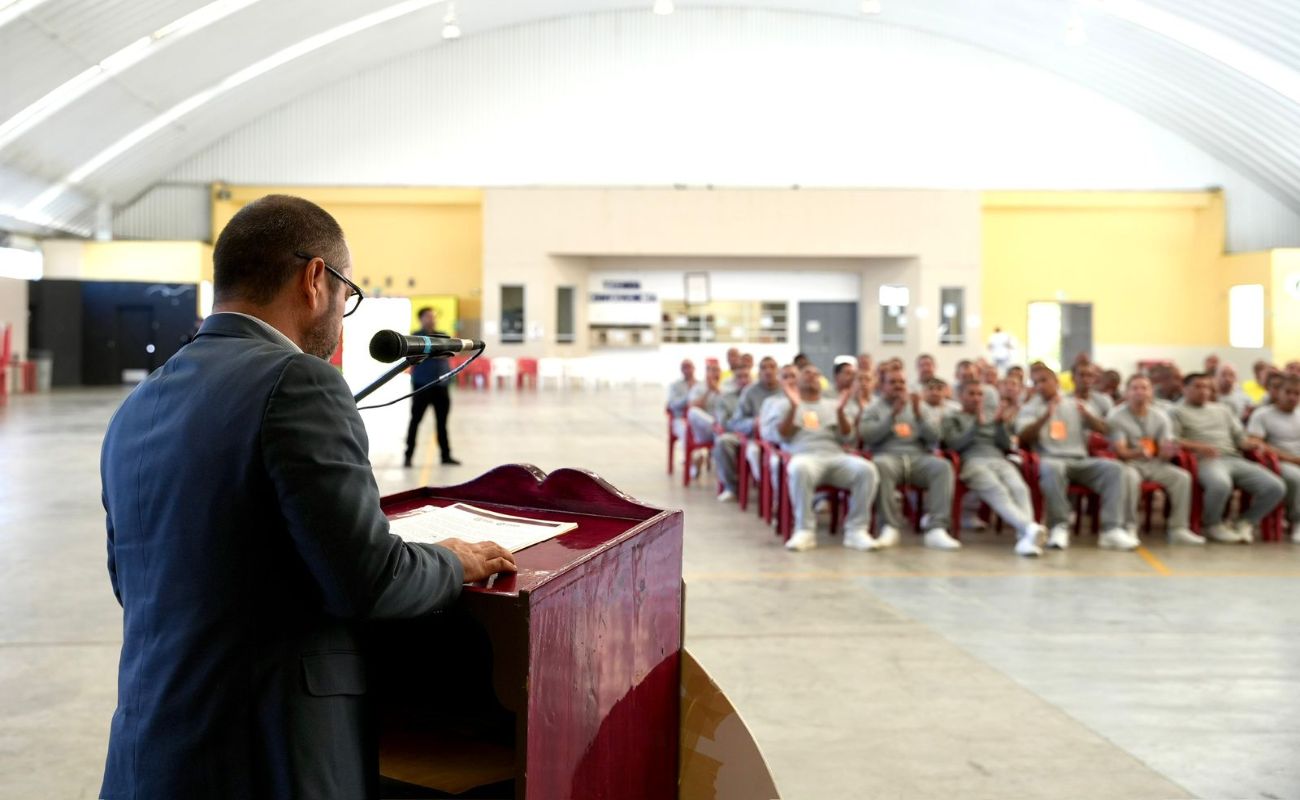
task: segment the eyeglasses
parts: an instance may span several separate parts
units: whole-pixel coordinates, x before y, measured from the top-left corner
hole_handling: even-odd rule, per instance
[[[360,287],[322,259],[325,268],[335,277],[347,285],[351,291],[345,301],[345,308],[344,317],[351,315],[356,311],[365,296]],[[310,261],[316,257],[296,250],[293,254],[298,258]]]

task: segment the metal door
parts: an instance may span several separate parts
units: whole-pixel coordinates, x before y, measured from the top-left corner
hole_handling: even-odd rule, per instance
[[[832,373],[834,357],[841,355],[856,355],[858,351],[858,302],[800,302],[799,307],[799,349],[829,378]]]
[[[1092,354],[1092,305],[1088,303],[1061,303],[1061,332],[1060,336],[1061,356],[1061,369],[1069,370],[1078,354],[1085,353],[1091,360]]]
[[[120,371],[124,383],[134,382],[143,379],[156,365],[155,354],[153,309],[148,306],[118,306],[114,352],[117,362],[117,371]]]

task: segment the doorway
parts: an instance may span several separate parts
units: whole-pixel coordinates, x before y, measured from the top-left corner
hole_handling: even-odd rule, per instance
[[[1080,303],[1034,302],[1028,305],[1028,339],[1026,354],[1029,362],[1042,361],[1050,368],[1059,373],[1063,366],[1068,368],[1081,352],[1091,358],[1093,352],[1092,329],[1092,303]]]
[[[841,355],[856,355],[858,351],[858,302],[800,302],[798,307],[799,319],[799,350],[829,378],[832,374],[834,357]]]
[[[123,383],[134,383],[143,380],[155,367],[154,323],[152,306],[117,306],[115,348],[116,364]]]

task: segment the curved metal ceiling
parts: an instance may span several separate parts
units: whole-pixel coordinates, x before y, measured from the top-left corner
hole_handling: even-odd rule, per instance
[[[439,35],[447,0],[13,0],[0,2],[0,126],[80,75],[85,89],[14,136],[0,139],[0,227],[32,231],[60,229],[86,233],[88,210],[103,198],[121,203],[156,181],[178,163],[269,109],[350,74],[418,49],[442,45]],[[703,6],[757,8],[832,15],[910,28],[985,48],[1063,76],[1121,103],[1174,132],[1243,174],[1300,214],[1300,4],[1292,0],[1237,0],[1233,4],[1159,0],[884,0],[882,14],[865,16],[855,0],[678,0],[678,10]],[[650,10],[650,0],[460,0],[460,24],[466,35],[562,16],[615,10]],[[1079,47],[1064,44],[1069,26],[1083,29]],[[186,47],[166,47],[180,20]],[[209,103],[225,94],[238,102]]]

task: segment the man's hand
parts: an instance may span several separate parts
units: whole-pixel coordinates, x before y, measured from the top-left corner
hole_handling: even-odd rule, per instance
[[[916,393],[912,393],[910,396],[910,403],[913,413],[914,418],[919,422],[921,420],[920,403],[920,396]]]
[[[784,383],[781,385],[786,396],[794,406],[798,406],[802,400],[796,387]]]
[[[837,409],[841,412],[845,409],[853,394],[851,389],[846,389],[840,393],[840,395]]]
[[[485,579],[498,572],[516,573],[516,564],[512,553],[494,542],[471,543],[455,538],[438,541],[438,545],[452,551],[459,559],[462,565],[465,583],[472,583]]]

